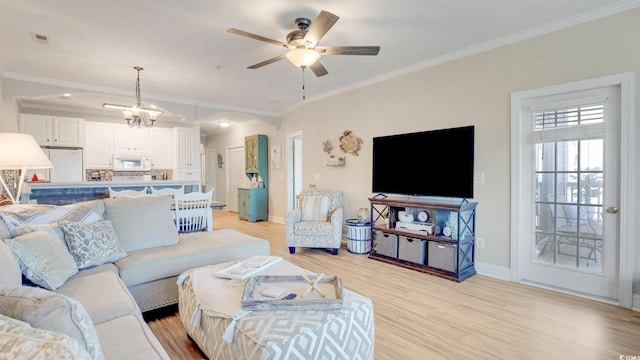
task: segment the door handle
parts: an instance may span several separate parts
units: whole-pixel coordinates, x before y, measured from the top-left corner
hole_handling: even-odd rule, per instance
[[[618,208],[615,206],[610,206],[605,210],[610,214],[614,214],[618,213]]]

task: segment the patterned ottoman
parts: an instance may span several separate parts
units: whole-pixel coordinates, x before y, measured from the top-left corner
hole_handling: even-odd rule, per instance
[[[222,264],[189,270],[181,275],[179,281],[179,317],[188,334],[210,359],[370,359],[374,359],[374,327],[373,306],[371,300],[348,289],[343,289],[343,304],[341,310],[288,310],[243,312],[236,320],[230,317],[218,316],[200,310],[193,289],[193,272],[204,269],[218,271],[236,262]],[[234,285],[220,289],[219,296],[226,296],[222,302],[236,302],[238,309],[241,309],[240,299],[244,281],[215,279]],[[309,272],[284,260],[272,267],[261,272],[260,275],[289,275],[312,274]],[[229,340],[229,328],[232,333],[232,341],[223,340],[223,335]]]

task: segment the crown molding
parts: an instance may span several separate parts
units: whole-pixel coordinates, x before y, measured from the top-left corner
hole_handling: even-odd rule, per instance
[[[303,102],[299,102],[286,110],[285,114],[303,106],[305,103],[314,102],[340,94],[396,78],[452,61],[491,50],[550,33],[588,22],[640,7],[640,0],[628,0],[609,6],[607,6],[536,27],[517,33],[466,48],[390,72],[359,82],[314,96]]]

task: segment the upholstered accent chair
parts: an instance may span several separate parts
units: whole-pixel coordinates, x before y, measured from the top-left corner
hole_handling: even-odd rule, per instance
[[[299,206],[287,213],[285,219],[287,243],[290,253],[294,255],[296,247],[323,248],[330,249],[334,255],[338,254],[342,239],[343,217],[343,196],[342,192],[332,191],[317,191],[307,190],[301,192],[298,196]]]

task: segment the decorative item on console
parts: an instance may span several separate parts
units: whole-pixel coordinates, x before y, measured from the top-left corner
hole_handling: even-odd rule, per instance
[[[396,228],[403,228],[411,230],[424,231],[428,234],[434,234],[434,224],[430,222],[427,222],[431,219],[427,211],[417,211],[417,216],[417,221],[414,220],[416,216],[414,216],[415,209],[410,209],[408,208],[403,211],[398,211],[398,220],[396,223]]]
[[[357,218],[359,222],[369,222],[370,220],[370,213],[369,208],[359,208],[357,212]]]

